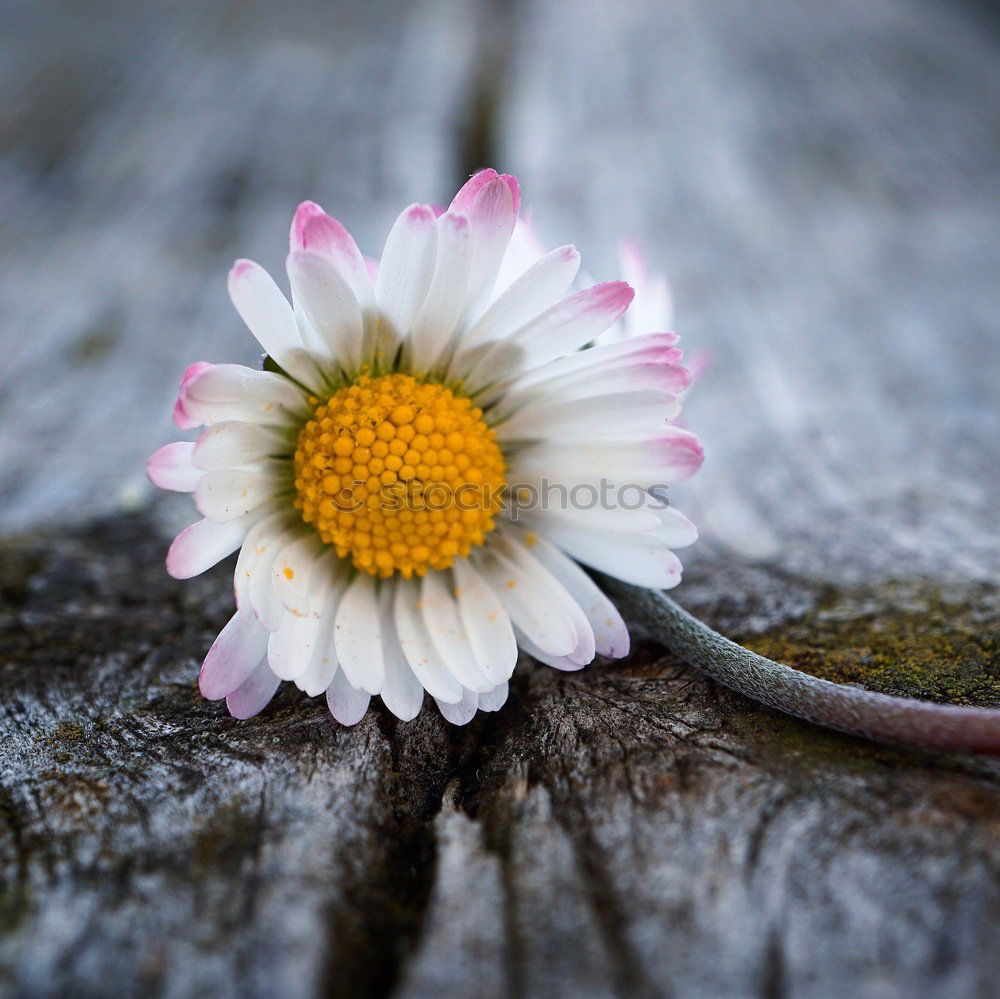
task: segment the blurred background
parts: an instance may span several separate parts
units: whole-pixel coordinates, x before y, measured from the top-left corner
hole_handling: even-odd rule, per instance
[[[167,416],[180,372],[193,359],[253,361],[255,347],[227,300],[224,275],[235,256],[250,256],[281,276],[288,224],[296,203],[310,197],[347,223],[367,253],[377,254],[395,212],[414,200],[445,202],[470,171],[487,164],[519,175],[534,221],[549,245],[575,241],[594,279],[615,278],[617,241],[631,235],[672,283],[683,344],[715,357],[690,399],[686,422],[705,439],[709,460],[679,502],[705,529],[704,550],[805,566],[820,549],[830,574],[847,577],[913,568],[995,577],[1000,559],[995,531],[1000,379],[1000,63],[997,16],[991,5],[939,0],[763,0],[754,4],[585,0],[297,2],[136,2],[132,0],[2,0],[0,43],[0,531],[58,524],[148,503],[144,459],[174,433]]]

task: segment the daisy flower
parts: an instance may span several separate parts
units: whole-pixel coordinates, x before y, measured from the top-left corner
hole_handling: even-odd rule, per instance
[[[515,178],[487,169],[470,178],[444,212],[416,203],[399,214],[377,264],[366,260],[345,228],[311,201],[300,205],[292,223],[287,263],[291,303],[260,265],[239,259],[228,276],[235,308],[266,353],[262,371],[234,364],[197,362],[185,370],[172,417],[179,428],[204,427],[196,441],[167,444],[150,459],[149,476],[160,488],[191,492],[202,519],[179,534],[167,554],[167,570],[176,578],[193,577],[235,552],[235,613],[207,653],[199,679],[205,698],[225,699],[234,717],[250,717],[266,705],[283,679],[312,696],[325,694],[332,715],[345,726],[360,721],[374,695],[403,721],[419,713],[426,690],[449,721],[460,724],[503,705],[520,649],[556,669],[578,670],[598,656],[625,656],[630,638],[619,612],[581,565],[642,586],[666,588],[678,583],[682,567],[672,549],[693,543],[697,531],[658,491],[693,475],[704,454],[695,435],[672,424],[688,381],[674,333],[621,325],[634,290],[621,280],[574,290],[581,258],[571,245],[544,253],[519,222],[520,189]]]

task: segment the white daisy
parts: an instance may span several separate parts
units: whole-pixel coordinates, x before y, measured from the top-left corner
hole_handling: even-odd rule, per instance
[[[194,577],[238,549],[235,577],[236,612],[209,650],[199,679],[205,697],[226,700],[233,716],[247,718],[265,707],[282,679],[292,681],[310,697],[325,693],[333,717],[345,725],[358,722],[375,695],[401,720],[414,718],[427,691],[456,725],[504,704],[519,648],[557,669],[577,670],[600,656],[624,657],[630,637],[619,613],[579,563],[641,586],[673,587],[682,568],[673,550],[696,540],[693,524],[647,489],[680,483],[699,468],[703,453],[695,435],[672,424],[688,381],[674,333],[621,328],[610,342],[593,345],[620,322],[634,296],[630,285],[616,280],[572,292],[580,257],[571,245],[543,253],[517,224],[521,194],[515,178],[486,169],[472,177],[443,214],[419,203],[403,210],[390,232],[379,264],[368,264],[344,226],[307,201],[295,213],[287,264],[292,305],[260,266],[240,259],[229,274],[229,290],[236,309],[266,352],[265,370],[200,362],[185,370],[173,415],[179,428],[206,427],[196,441],[167,444],[149,460],[150,479],[162,488],[191,492],[202,518],[171,544],[166,567],[175,578]]]

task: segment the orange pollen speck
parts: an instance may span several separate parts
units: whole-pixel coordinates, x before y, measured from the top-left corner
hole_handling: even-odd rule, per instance
[[[323,541],[334,546],[340,558],[350,557],[357,569],[385,579],[398,571],[406,578],[423,575],[430,569],[446,569],[477,546],[494,527],[505,484],[505,463],[494,433],[471,400],[442,385],[401,374],[364,376],[320,403],[300,433],[294,457],[296,504],[305,522],[314,526]]]

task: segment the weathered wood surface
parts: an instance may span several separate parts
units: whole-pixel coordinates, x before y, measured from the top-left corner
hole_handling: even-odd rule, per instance
[[[602,3],[581,0],[497,8],[451,3],[320,5],[5,4],[0,63],[2,160],[0,507],[6,528],[26,531],[0,544],[0,989],[11,995],[744,996],[993,996],[1000,982],[1000,768],[996,763],[886,750],[792,721],[714,686],[650,644],[625,663],[568,676],[522,663],[506,710],[455,731],[429,710],[406,726],[375,710],[354,730],[337,729],[320,704],[285,691],[260,719],[238,724],[196,695],[196,667],[231,601],[225,568],[185,585],[164,576],[162,523],[179,519],[182,500],[143,508],[142,458],[166,437],[171,380],[187,360],[253,356],[223,291],[224,272],[234,255],[256,256],[277,273],[289,208],[312,196],[348,220],[370,250],[401,202],[445,197],[462,172],[488,157],[520,175],[545,236],[579,243],[596,277],[612,276],[614,239],[633,232],[672,275],[685,343],[714,350],[716,361],[690,400],[688,422],[704,435],[710,461],[682,499],[706,528],[677,599],[727,634],[750,635],[810,611],[830,585],[869,584],[905,576],[997,581],[998,410],[998,57],[995,27],[968,7],[909,0],[796,4]]]

